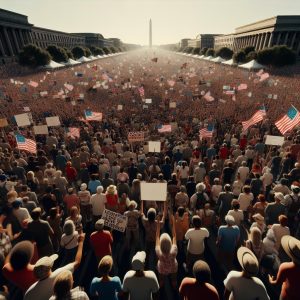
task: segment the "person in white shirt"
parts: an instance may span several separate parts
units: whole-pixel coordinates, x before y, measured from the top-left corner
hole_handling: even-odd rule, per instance
[[[195,262],[196,261],[202,258],[204,253],[205,247],[204,240],[209,237],[209,232],[206,228],[202,228],[201,225],[202,225],[200,217],[198,215],[194,215],[192,219],[192,223],[194,227],[188,230],[185,235],[185,239],[188,240],[187,253],[187,266],[189,270],[192,270],[192,268]]]
[[[281,240],[284,235],[290,235],[290,231],[289,227],[287,227],[288,222],[288,218],[284,215],[280,215],[278,218],[279,224],[273,224],[271,228],[273,230],[276,241],[276,245],[275,246],[277,250],[279,250],[281,245]]]
[[[214,180],[214,184],[211,189],[211,197],[215,204],[216,202],[217,204],[217,202],[219,195],[222,191],[222,185],[220,184],[220,180],[219,178],[215,178]]]
[[[238,201],[240,205],[240,209],[244,212],[244,216],[245,220],[248,220],[248,211],[251,205],[254,198],[253,193],[252,195],[250,186],[244,186],[243,188],[243,192],[239,195],[238,200]]]
[[[249,168],[247,166],[247,162],[245,161],[243,161],[237,171],[240,175],[240,179],[244,184],[250,172]]]
[[[94,222],[101,218],[102,215],[105,208],[105,205],[107,201],[106,198],[106,194],[102,192],[104,190],[103,186],[98,186],[96,190],[97,191],[96,194],[94,194],[92,195],[90,200],[92,207],[92,211]]]
[[[235,199],[231,201],[232,208],[233,209],[228,211],[228,215],[232,215],[230,216],[234,217],[235,223],[235,225],[240,226],[242,222],[244,219],[244,214],[242,210],[240,209],[240,205],[238,201],[238,200]]]

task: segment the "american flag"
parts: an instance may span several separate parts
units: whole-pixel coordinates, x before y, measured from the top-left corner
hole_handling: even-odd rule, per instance
[[[20,150],[24,150],[29,152],[32,153],[36,154],[37,151],[36,146],[36,142],[34,140],[28,139],[27,139],[23,136],[19,134],[16,134],[15,136],[17,144],[17,148]]]
[[[242,84],[239,85],[237,89],[240,91],[242,90],[246,90],[247,88],[247,84],[242,83]]]
[[[158,132],[161,133],[171,132],[172,130],[172,126],[170,125],[159,125],[158,128]]]
[[[275,124],[278,129],[283,135],[287,132],[291,130],[297,125],[300,123],[300,115],[298,110],[293,106],[291,106],[288,111],[286,115],[285,115],[279,120],[275,123]]]
[[[141,97],[143,98],[145,95],[144,87],[142,86],[143,87],[139,87],[138,90]]]
[[[74,88],[74,86],[70,84],[66,83],[65,82],[64,86],[67,90],[72,91]]]
[[[98,112],[94,112],[90,110],[85,110],[84,112],[86,120],[89,121],[102,121],[102,113]]]
[[[212,97],[210,91],[208,91],[203,97],[207,102],[211,102],[214,101],[214,97]]]
[[[67,128],[67,136],[71,137],[72,138],[80,138],[80,129],[75,127],[71,127]]]
[[[207,127],[205,127],[199,130],[200,139],[207,138],[211,138],[213,136],[214,126],[213,124],[208,124]]]
[[[27,84],[35,88],[38,87],[39,84],[36,82],[29,80],[31,81]]]
[[[223,93],[227,95],[234,95],[235,94],[235,90],[225,90]]]
[[[128,135],[128,140],[129,142],[133,142],[144,141],[144,131],[136,131],[132,132],[129,132]]]
[[[244,131],[245,131],[250,127],[253,125],[254,125],[263,120],[263,119],[266,115],[266,111],[264,106],[261,106],[258,111],[254,113],[254,114],[249,120],[242,122],[243,130]]]

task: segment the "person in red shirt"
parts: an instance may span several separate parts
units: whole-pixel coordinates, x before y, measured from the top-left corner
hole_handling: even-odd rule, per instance
[[[269,282],[274,285],[276,284],[282,286],[280,296],[280,300],[295,300],[299,299],[299,294],[300,290],[299,286],[300,270],[300,241],[293,237],[288,235],[284,235],[281,240],[281,245],[284,250],[288,256],[292,259],[292,262],[285,262],[280,265],[277,275],[276,280],[269,274]]]
[[[68,191],[69,192],[65,195],[63,200],[66,206],[66,208],[69,216],[69,213],[72,207],[75,206],[79,208],[80,204],[80,201],[78,195],[75,193],[73,188],[69,188]]]
[[[244,135],[243,135],[240,140],[240,148],[241,150],[245,150],[245,149],[247,145],[247,137]]]
[[[104,219],[100,219],[95,223],[95,227],[96,231],[91,234],[90,239],[90,243],[93,249],[98,262],[105,256],[108,255],[112,256],[112,251],[111,246],[113,242],[113,238],[111,233],[109,231],[103,230],[104,226]]]
[[[37,279],[34,275],[33,268],[34,270],[34,265],[30,264],[34,253],[34,246],[31,242],[27,241],[22,241],[15,245],[6,259],[6,262],[2,270],[4,277],[13,284],[22,290],[23,295],[31,285],[37,281]]]
[[[69,160],[66,165],[66,166],[65,170],[67,179],[71,184],[76,181],[77,176],[77,172],[75,168],[73,167],[71,162]]]
[[[220,149],[219,152],[220,157],[222,160],[226,160],[228,158],[229,152],[229,151],[226,144],[224,143]]]
[[[195,278],[186,277],[183,279],[179,288],[179,293],[183,300],[196,300],[200,299],[211,300],[219,300],[219,296],[217,291],[215,287],[209,283],[211,276],[211,272],[210,268],[207,263],[201,260],[199,260],[194,263],[193,270],[193,274]]]

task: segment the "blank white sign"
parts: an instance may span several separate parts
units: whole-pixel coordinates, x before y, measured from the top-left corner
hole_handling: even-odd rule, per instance
[[[56,117],[46,117],[46,122],[48,127],[55,126],[60,126],[61,124],[58,116],[54,116]]]
[[[34,133],[37,135],[48,135],[48,129],[47,125],[37,125],[39,126],[34,126],[33,129],[34,129]]]
[[[146,201],[166,201],[167,197],[167,183],[151,183],[141,182],[141,200]]]
[[[153,152],[160,153],[161,151],[161,142],[159,141],[149,141],[149,152]]]
[[[32,125],[31,124],[29,117],[27,113],[23,113],[25,114],[19,114],[14,116],[17,123],[18,127],[28,126]]]
[[[277,136],[267,135],[265,144],[267,145],[282,146],[282,145],[284,142],[284,137],[282,136]]]
[[[145,103],[147,104],[151,104],[152,103],[152,99],[145,99]]]

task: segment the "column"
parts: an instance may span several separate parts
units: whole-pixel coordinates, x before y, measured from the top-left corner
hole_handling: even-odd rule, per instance
[[[13,39],[15,43],[17,50],[18,54],[20,52],[20,48],[16,35],[15,28],[12,28],[11,31],[12,31]]]
[[[276,42],[275,46],[276,45],[279,45],[281,37],[282,32],[278,32],[278,36]]]
[[[23,33],[21,29],[18,29],[20,38],[21,40],[22,46],[26,45],[25,44],[23,37]]]
[[[3,27],[3,30],[6,42],[7,42],[8,48],[11,56],[14,56],[13,48],[12,47],[7,31],[6,27]]]
[[[274,32],[271,32],[268,45],[269,49],[271,47],[273,42]]]
[[[260,36],[258,35],[256,35],[255,44],[255,49],[256,51],[260,49],[258,49],[259,47],[259,40]]]
[[[288,35],[289,37],[289,32],[286,32],[283,44],[286,45],[287,45]]]
[[[5,55],[6,57],[6,54],[3,46],[2,43],[1,38],[0,41],[0,49],[4,57]]]
[[[290,47],[293,49],[293,44],[294,44],[297,33],[298,32],[294,32],[291,43]]]
[[[263,49],[267,47],[268,43],[268,40],[270,36],[269,33],[270,32],[266,33],[265,32],[265,37],[263,45]]]
[[[263,47],[265,39],[265,34],[263,33],[262,32],[261,37],[259,48],[260,50],[264,48]]]

